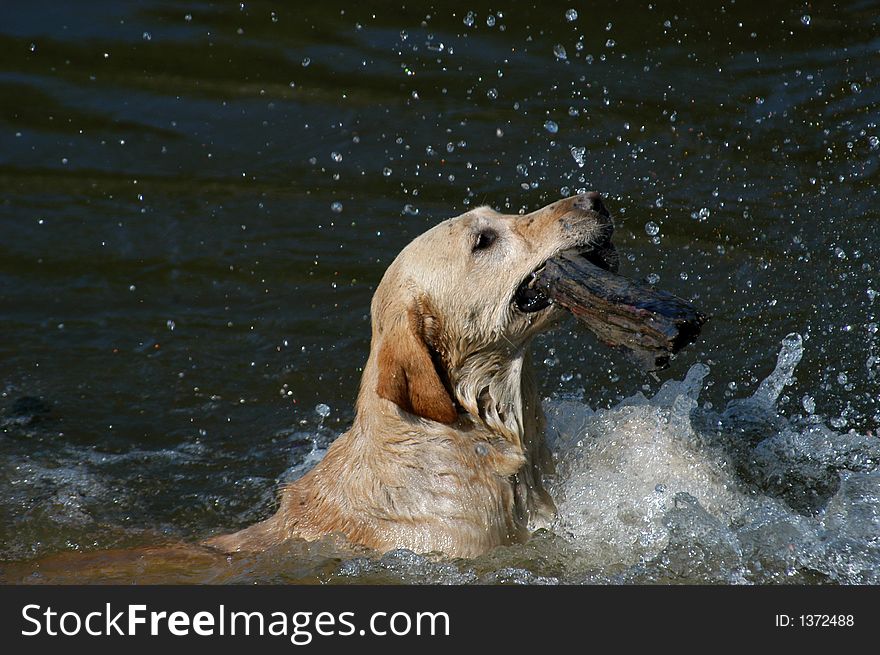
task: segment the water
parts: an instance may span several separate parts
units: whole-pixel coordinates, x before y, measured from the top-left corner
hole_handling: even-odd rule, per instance
[[[602,191],[615,218],[622,273],[638,279],[653,277],[712,316],[701,338],[656,379],[644,376],[571,324],[534,344],[560,470],[552,486],[562,510],[555,531],[470,562],[441,562],[405,553],[351,559],[332,544],[292,545],[250,560],[193,562],[156,573],[157,579],[541,583],[563,581],[876,582],[878,377],[876,249],[878,140],[876,58],[880,42],[877,6],[857,1],[825,9],[801,4],[743,2],[644,9],[600,5],[570,21],[567,4],[471,5],[465,9],[355,8],[348,3],[296,6],[260,1],[226,5],[183,2],[89,3],[34,2],[0,8],[0,416],[0,567],[27,578],[34,558],[185,542],[252,523],[272,512],[277,485],[302,473],[348,425],[369,338],[369,298],[385,267],[405,243],[437,221],[484,202],[504,211],[530,210],[583,189]]]
[[[813,417],[786,418],[778,413],[776,403],[804,354],[801,335],[791,334],[783,340],[776,367],[751,396],[731,401],[721,412],[698,402],[709,368],[696,363],[681,382],[669,381],[650,399],[639,393],[609,410],[594,412],[572,401],[550,403],[551,433],[556,435],[557,477],[553,492],[559,503],[558,531],[607,579],[608,571],[618,571],[611,581],[752,583],[795,582],[877,583],[880,554],[875,537],[880,517],[880,441],[875,436],[835,433]]]

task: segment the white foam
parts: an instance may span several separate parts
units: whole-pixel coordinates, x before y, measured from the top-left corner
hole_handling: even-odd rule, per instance
[[[720,452],[708,446],[692,428],[689,415],[697,406],[697,398],[708,368],[698,363],[689,372],[684,381],[667,382],[650,401],[640,394],[627,399],[612,409],[593,412],[574,402],[550,402],[547,408],[549,430],[557,435],[554,446],[557,459],[557,474],[551,488],[559,513],[557,530],[575,542],[600,567],[631,565],[657,556],[668,545],[670,529],[664,522],[667,513],[676,508],[676,495],[685,494],[695,499],[710,515],[726,522],[728,517],[740,513],[747,503],[728,471],[729,465]]]
[[[607,410],[594,411],[575,401],[547,401],[548,435],[557,460],[557,471],[549,486],[560,510],[555,530],[586,556],[589,567],[616,581],[769,582],[790,580],[814,582],[879,583],[880,572],[880,439],[867,435],[837,433],[820,423],[820,417],[786,419],[775,406],[804,352],[801,336],[792,333],[783,339],[776,367],[751,396],[733,401],[719,414],[696,404],[708,368],[696,363],[682,381],[667,381],[653,398],[636,395]]]

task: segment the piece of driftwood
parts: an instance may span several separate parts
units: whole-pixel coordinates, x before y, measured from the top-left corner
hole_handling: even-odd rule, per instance
[[[566,308],[604,343],[622,350],[648,370],[663,368],[668,364],[670,356],[695,340],[707,318],[689,303],[674,295],[635,281],[591,263],[584,255],[575,251],[567,251],[549,260],[533,281],[533,286],[540,288],[555,302]]]

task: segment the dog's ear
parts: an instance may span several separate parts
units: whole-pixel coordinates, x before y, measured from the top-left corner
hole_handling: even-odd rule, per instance
[[[428,344],[430,333],[436,331],[436,319],[426,315],[416,306],[409,308],[406,315],[383,334],[378,357],[378,395],[397,404],[403,410],[427,419],[447,424],[453,423],[457,417],[456,407],[441,378]]]

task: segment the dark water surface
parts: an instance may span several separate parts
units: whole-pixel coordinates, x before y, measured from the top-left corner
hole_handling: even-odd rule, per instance
[[[712,317],[700,341],[652,380],[572,326],[538,339],[535,348],[545,396],[606,408],[637,391],[655,392],[663,379],[681,379],[694,361],[710,365],[706,410],[751,394],[773,368],[784,335],[803,334],[804,358],[778,406],[787,417],[820,420],[842,433],[874,434],[880,422],[876,307],[880,160],[880,4],[872,2],[556,3],[445,4],[228,2],[32,2],[0,6],[0,560],[11,563],[62,552],[190,540],[250,523],[271,513],[277,484],[303,472],[299,466],[347,427],[369,342],[369,299],[383,271],[403,245],[432,224],[483,203],[507,212],[528,211],[581,190],[599,190],[615,217],[622,271],[689,299]],[[349,563],[341,564],[350,579],[373,582],[376,573]],[[551,575],[560,567],[545,558],[534,575]],[[288,579],[320,577],[318,565]],[[426,563],[424,582],[437,572]]]

